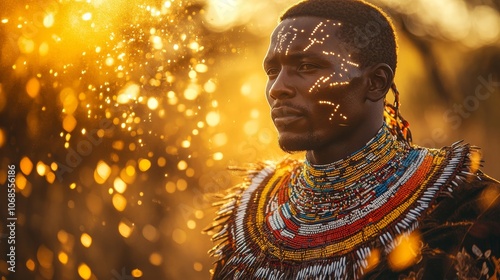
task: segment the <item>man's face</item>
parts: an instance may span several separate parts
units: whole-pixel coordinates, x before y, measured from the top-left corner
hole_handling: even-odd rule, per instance
[[[351,60],[349,49],[337,36],[341,23],[331,20],[313,17],[297,17],[283,20],[272,33],[270,46],[264,61],[264,68],[269,78],[266,87],[266,97],[272,109],[271,113],[273,121],[279,133],[279,143],[284,151],[318,150],[346,136],[363,118],[363,104],[365,100],[364,93],[361,89],[363,84],[362,73],[357,63]]]

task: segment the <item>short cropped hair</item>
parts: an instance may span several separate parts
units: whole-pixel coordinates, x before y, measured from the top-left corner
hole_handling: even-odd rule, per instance
[[[338,21],[342,23],[341,28],[338,34],[340,39],[350,47],[351,57],[363,68],[380,63],[385,63],[390,66],[394,73],[396,72],[397,58],[397,47],[396,36],[392,22],[384,12],[379,8],[366,2],[359,0],[305,0],[288,8],[280,18],[281,21],[290,18],[294,18],[302,16],[309,16],[316,17]]]

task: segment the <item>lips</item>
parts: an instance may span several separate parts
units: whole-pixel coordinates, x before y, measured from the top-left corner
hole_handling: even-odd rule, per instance
[[[277,127],[284,126],[288,125],[303,118],[304,114],[299,110],[291,107],[285,106],[279,106],[281,107],[276,107],[272,109],[271,114],[271,116],[274,122]]]

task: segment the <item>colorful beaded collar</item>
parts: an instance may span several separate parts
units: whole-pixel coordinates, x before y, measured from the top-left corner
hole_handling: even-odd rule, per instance
[[[227,201],[218,214],[228,220],[219,224],[223,229],[213,237],[223,241],[212,250],[215,255],[231,254],[221,273],[232,273],[262,277],[278,277],[295,276],[316,277],[328,275],[340,275],[358,279],[366,265],[366,259],[375,247],[387,254],[394,248],[394,241],[397,236],[413,231],[418,225],[418,220],[424,216],[437,197],[445,193],[449,193],[468,169],[470,146],[457,144],[440,150],[411,147],[396,140],[385,125],[374,138],[363,148],[346,159],[328,165],[314,166],[307,162],[287,160],[276,165],[269,164],[254,173],[247,185],[236,189],[234,194],[226,197]]]

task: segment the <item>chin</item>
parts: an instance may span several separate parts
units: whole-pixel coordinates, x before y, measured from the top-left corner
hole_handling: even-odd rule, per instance
[[[293,137],[280,135],[278,142],[280,147],[284,152],[291,153],[312,150],[314,150],[319,147],[317,138],[310,136],[295,136]]]

